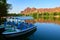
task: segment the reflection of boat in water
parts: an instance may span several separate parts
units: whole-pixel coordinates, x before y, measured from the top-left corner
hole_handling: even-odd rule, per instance
[[[36,29],[36,25],[35,27],[32,23],[27,23],[23,20],[29,20],[30,19],[34,19],[32,17],[30,18],[27,17],[28,18],[26,19],[26,16],[25,18],[23,17],[13,17],[11,18],[7,18],[7,20],[8,21],[4,22],[4,26],[5,30],[6,31],[2,32],[2,35],[7,38],[19,36],[23,35],[26,36],[23,34],[26,34],[30,32],[35,29]],[[1,24],[1,26],[2,26],[2,25]]]

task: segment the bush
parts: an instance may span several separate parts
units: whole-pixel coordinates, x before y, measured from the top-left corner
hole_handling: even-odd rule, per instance
[[[4,18],[0,18],[0,25],[3,24],[6,19]]]

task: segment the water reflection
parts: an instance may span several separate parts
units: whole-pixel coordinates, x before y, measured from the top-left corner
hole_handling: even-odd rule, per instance
[[[60,17],[58,18],[54,17],[50,17],[46,18],[47,17],[44,17],[40,18],[32,20],[26,20],[26,22],[33,23],[39,22],[42,23],[51,23],[60,24]]]
[[[35,40],[60,40],[60,25],[52,23],[35,23],[36,26],[37,24],[37,29],[38,29],[34,35],[35,36],[31,36],[32,40],[35,38]]]
[[[22,35],[26,37],[23,38],[17,37],[14,39],[13,37],[12,40],[60,40],[60,18],[57,18],[53,17],[51,18],[42,18],[31,20],[26,20],[26,22],[27,22],[31,23],[29,22],[33,23],[35,23],[33,24],[37,26],[37,30],[32,31],[30,34]],[[27,37],[27,35],[28,35],[28,36]],[[29,37],[29,35],[30,35],[30,36]],[[0,38],[1,38],[1,37],[0,36]],[[9,39],[8,38],[8,40],[9,40]]]
[[[33,34],[35,35],[30,36],[30,39],[28,40],[60,40],[60,18],[57,18],[53,17],[51,18],[42,18],[31,20],[28,21],[28,20],[25,22],[32,22],[32,20],[37,27],[37,31]]]

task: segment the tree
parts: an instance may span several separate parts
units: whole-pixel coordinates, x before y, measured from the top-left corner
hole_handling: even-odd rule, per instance
[[[59,13],[56,12],[54,12],[53,15],[55,16]]]
[[[8,1],[4,0],[0,0],[0,16],[7,16],[8,10],[9,9],[11,5],[6,2]]]
[[[6,16],[7,16],[8,10],[9,9],[11,5],[6,2],[8,1],[4,0],[0,0],[0,24],[3,22],[1,17]]]

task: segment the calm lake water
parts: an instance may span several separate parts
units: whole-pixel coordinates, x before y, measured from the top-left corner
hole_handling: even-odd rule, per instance
[[[13,39],[16,40],[60,40],[60,18],[58,19],[59,18],[53,19],[54,18],[50,19],[46,19],[42,18],[44,19],[40,18],[42,19],[33,20],[31,21],[35,21],[34,25],[38,27],[37,28],[36,30],[31,33],[33,34],[29,34],[31,35],[27,37],[22,39],[17,37]]]

